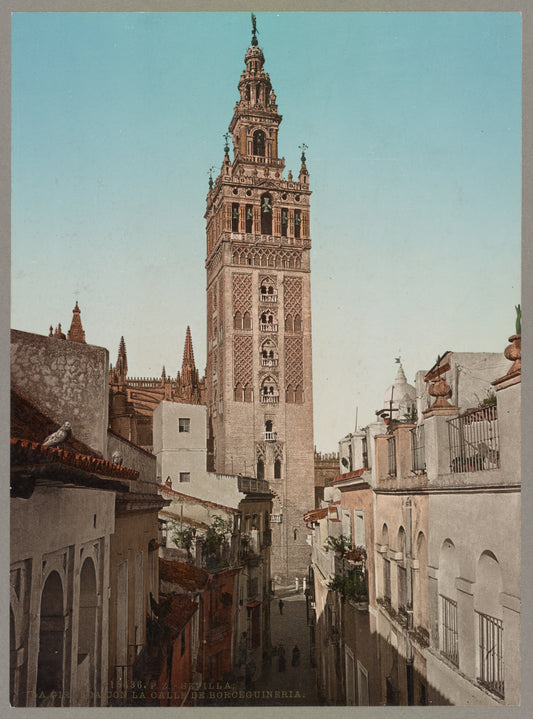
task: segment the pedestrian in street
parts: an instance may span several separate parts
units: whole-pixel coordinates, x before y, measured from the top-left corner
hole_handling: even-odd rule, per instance
[[[283,609],[284,603],[282,599],[280,598],[278,605],[279,607],[279,612],[281,616],[283,613]]]
[[[292,666],[298,666],[300,662],[300,651],[297,645],[295,645],[293,649],[292,656]]]

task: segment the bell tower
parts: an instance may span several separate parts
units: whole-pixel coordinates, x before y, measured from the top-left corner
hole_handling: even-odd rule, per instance
[[[287,579],[306,575],[311,557],[303,514],[314,505],[314,469],[310,287],[309,181],[304,144],[297,181],[290,171],[284,179],[285,159],[278,156],[278,133],[281,120],[269,75],[264,70],[265,58],[258,44],[254,15],[252,41],[245,55],[245,68],[238,83],[239,96],[226,138],[222,167],[215,181],[210,177],[205,218],[207,227],[207,401],[210,466],[219,473],[238,473],[267,480],[275,496],[270,527],[272,531],[272,576]],[[233,144],[233,161],[230,157],[230,136]]]

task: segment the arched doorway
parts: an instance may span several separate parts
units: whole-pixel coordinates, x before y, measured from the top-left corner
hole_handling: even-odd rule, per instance
[[[79,614],[78,643],[77,686],[77,700],[79,706],[93,706],[95,695],[95,659],[96,637],[97,603],[97,589],[96,574],[92,558],[87,558],[83,564],[80,576],[80,591]]]
[[[36,689],[37,697],[37,706],[61,706],[61,698],[63,686],[64,639],[65,623],[63,604],[63,589],[60,576],[56,571],[52,571],[48,577],[44,586],[41,598],[39,645],[37,681]]]

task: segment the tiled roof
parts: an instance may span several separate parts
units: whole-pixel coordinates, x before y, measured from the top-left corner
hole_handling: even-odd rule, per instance
[[[240,510],[199,498],[175,491],[164,484],[157,484],[158,492],[162,492],[177,497],[192,501],[202,505],[226,511],[235,514],[240,514]]]
[[[57,463],[106,477],[114,477],[126,480],[136,480],[140,473],[130,468],[120,466],[111,462],[95,456],[81,454],[58,447],[46,447],[39,443],[21,438],[11,438],[11,460],[12,466],[23,464],[42,464]]]
[[[190,564],[160,559],[159,565],[160,575],[161,579],[177,585],[188,591],[193,591],[204,588],[208,581],[209,573],[205,570]]]
[[[187,594],[175,594],[172,599],[169,613],[166,618],[166,623],[171,629],[173,635],[176,636],[185,626],[198,608],[198,604],[191,600]],[[159,602],[164,601],[168,598],[162,594]]]
[[[324,507],[324,508],[312,510],[304,514],[304,521],[308,522],[317,521],[326,517],[328,513],[328,507]]]
[[[335,476],[333,479],[334,482],[345,480],[362,476],[366,472],[371,470],[368,468],[361,468],[356,470]]]

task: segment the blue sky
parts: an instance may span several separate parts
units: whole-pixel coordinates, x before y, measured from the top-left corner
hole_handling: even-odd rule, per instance
[[[299,144],[306,142],[311,189],[313,356],[316,445],[323,451],[335,450],[339,438],[353,429],[357,406],[359,425],[370,422],[397,370],[394,360],[400,354],[410,383],[418,369],[429,368],[443,350],[502,352],[514,327],[514,306],[520,299],[521,126],[521,19],[519,13],[258,13],[259,41],[283,117],[278,144],[288,169],[299,170]],[[251,27],[249,13],[14,13],[12,25],[12,327],[45,335],[51,322],[68,329],[75,300],[79,301],[88,342],[107,347],[114,363],[121,334],[126,338],[130,375],[159,376],[163,363],[173,376],[180,366],[186,327],[190,323],[198,368],[205,367],[205,202],[209,167],[221,167],[225,132],[231,119]]]

